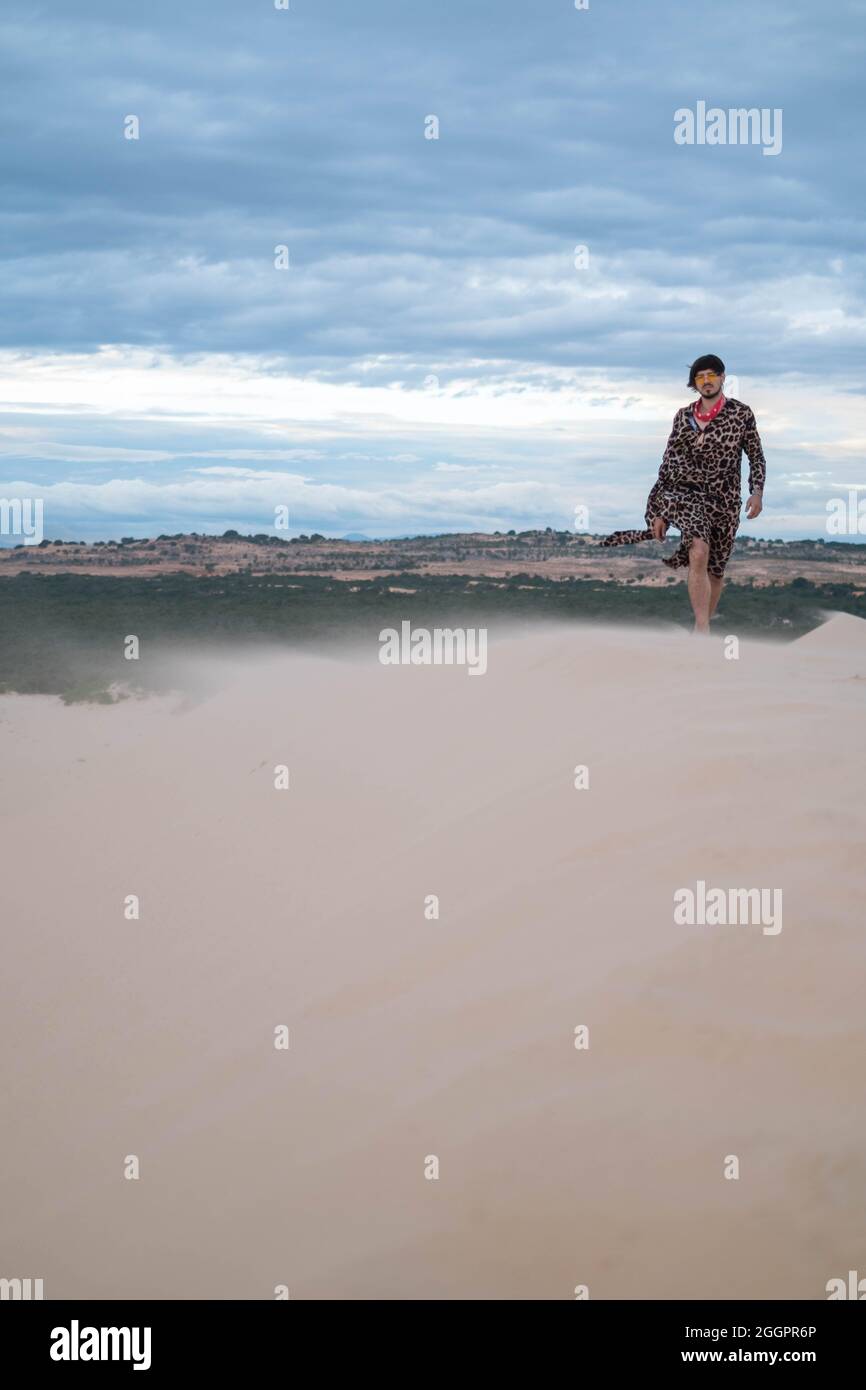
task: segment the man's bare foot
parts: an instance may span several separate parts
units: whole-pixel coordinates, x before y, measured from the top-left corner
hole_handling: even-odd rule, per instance
[[[709,624],[703,625],[699,625],[696,623],[693,629],[693,633],[695,634],[710,635],[710,628]]]

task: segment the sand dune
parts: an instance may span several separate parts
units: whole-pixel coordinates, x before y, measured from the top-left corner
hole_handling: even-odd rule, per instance
[[[826,614],[826,621],[798,639],[796,645],[799,650],[805,647],[836,653],[844,659],[852,652],[862,655],[866,650],[866,622],[852,614],[840,613]]]
[[[863,737],[866,622],[842,614],[790,646],[742,642],[737,660],[680,632],[563,628],[492,644],[483,680],[455,667],[381,667],[374,655],[325,659],[273,653],[207,665],[211,694],[69,708],[49,697],[0,698],[5,950],[0,1067],[4,1103],[2,1276],[44,1277],[46,1297],[272,1298],[279,1283],[295,1298],[571,1298],[580,1283],[596,1298],[825,1298],[825,1283],[866,1260],[864,1120]],[[771,936],[758,924],[678,925],[672,895],[697,884],[783,891],[783,928]],[[290,790],[274,790],[274,765],[289,765]],[[124,920],[126,895],[140,895],[141,920]],[[140,1180],[124,1179],[124,1158],[139,1156]],[[289,1050],[273,1047],[278,1024],[290,1027]],[[439,895],[439,920],[424,917],[428,894]],[[726,1156],[738,1156],[740,1179],[724,1178]],[[589,767],[589,788],[575,789],[575,766]],[[589,1049],[574,1048],[577,1026],[589,1027]],[[429,1155],[439,1158],[439,1179],[424,1178]]]

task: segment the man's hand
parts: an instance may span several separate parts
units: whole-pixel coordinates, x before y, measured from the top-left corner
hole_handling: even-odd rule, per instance
[[[754,519],[762,512],[762,495],[757,493],[751,495],[748,500],[746,506],[746,517],[750,520]]]
[[[667,532],[669,523],[661,517],[654,517],[651,526],[652,534],[654,539],[660,541],[664,540]]]

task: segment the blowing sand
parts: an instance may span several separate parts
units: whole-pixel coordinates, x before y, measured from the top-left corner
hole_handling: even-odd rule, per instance
[[[43,1277],[46,1298],[272,1298],[279,1284],[295,1299],[570,1299],[582,1283],[593,1298],[824,1298],[828,1279],[866,1268],[864,1117],[866,949],[863,909],[866,623],[841,615],[791,646],[742,642],[738,660],[725,660],[720,638],[700,643],[680,633],[570,628],[491,644],[483,679],[460,668],[385,668],[374,659],[263,655],[211,664],[211,694],[68,708],[49,696],[0,699],[4,955],[0,1081],[3,1098],[1,1277]],[[782,890],[783,929],[770,935],[758,924],[682,925],[673,920],[676,889],[707,886]],[[274,790],[275,765],[289,766],[290,790]],[[140,896],[140,921],[124,919],[127,895]],[[575,790],[575,765],[588,766],[590,788]],[[124,1178],[126,1156],[138,1156],[140,1179]],[[289,1027],[289,1050],[274,1048],[277,1026]],[[728,1156],[738,1157],[740,1179],[725,1179]],[[574,1047],[577,1026],[589,1028],[589,1048]],[[439,898],[438,921],[424,916],[430,894]],[[425,1178],[425,1159],[437,1156],[439,1179]]]

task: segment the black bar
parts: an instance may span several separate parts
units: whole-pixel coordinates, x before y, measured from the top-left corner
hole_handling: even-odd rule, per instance
[[[200,1377],[267,1371],[321,1375],[344,1357],[353,1376],[376,1370],[409,1382],[427,1377],[439,1362],[448,1376],[480,1361],[487,1373],[500,1363],[512,1374],[525,1358],[537,1383],[554,1372],[541,1370],[554,1354],[565,1357],[570,1379],[594,1365],[595,1374],[630,1369],[664,1373],[675,1368],[710,1364],[777,1367],[795,1363],[819,1372],[854,1370],[862,1359],[863,1315],[841,1301],[577,1301],[568,1309],[510,1313],[508,1326],[495,1328],[487,1320],[498,1315],[484,1299],[458,1303],[441,1300],[419,1317],[418,1300],[407,1300],[387,1315],[375,1313],[370,1303],[298,1301],[59,1301],[5,1302],[0,1309],[4,1369],[14,1357],[23,1375],[46,1371],[59,1375],[133,1374],[134,1357],[142,1364],[141,1381],[192,1370]],[[127,1329],[116,1341],[117,1352],[127,1352],[127,1360],[52,1360],[51,1348],[71,1354],[96,1348],[110,1357],[116,1346],[109,1335],[103,1342],[87,1329]],[[410,1346],[401,1351],[401,1336],[410,1336]],[[315,1364],[302,1370],[302,1358]]]

